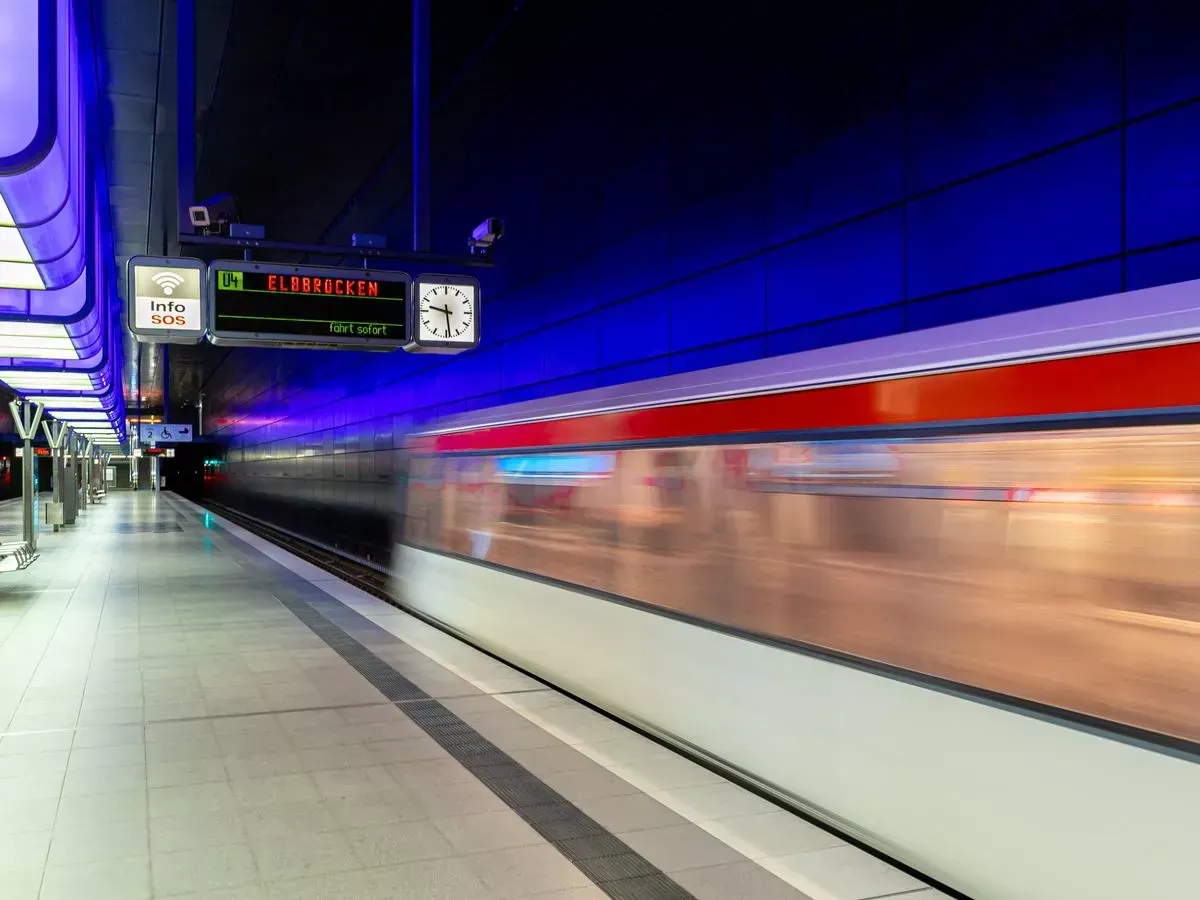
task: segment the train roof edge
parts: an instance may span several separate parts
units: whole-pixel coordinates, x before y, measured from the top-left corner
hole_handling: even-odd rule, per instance
[[[416,430],[414,438],[507,425],[734,397],[930,374],[1124,350],[1200,340],[1200,279],[1098,297],[795,353],[493,407],[449,417],[432,427]]]

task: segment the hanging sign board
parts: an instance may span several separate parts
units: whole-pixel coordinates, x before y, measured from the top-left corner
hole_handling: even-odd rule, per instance
[[[193,438],[193,427],[188,425],[154,424],[140,424],[139,429],[139,438],[142,443],[166,443],[191,442]]]
[[[201,259],[135,256],[128,260],[125,302],[127,325],[138,341],[152,343],[176,343],[197,344],[203,339],[206,329],[206,312],[203,296],[206,265]]]
[[[406,346],[411,279],[406,273],[386,270],[347,269],[238,261],[215,261],[209,266],[207,292],[210,341],[216,345],[343,349],[390,351]]]

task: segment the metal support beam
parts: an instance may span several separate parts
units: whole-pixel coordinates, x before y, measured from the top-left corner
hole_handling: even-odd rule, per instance
[[[430,0],[413,0],[412,72],[412,158],[413,248],[414,252],[427,252],[430,247],[430,118]]]
[[[177,0],[176,23],[176,63],[177,67],[176,90],[177,189],[178,224],[177,232],[180,236],[194,232],[188,211],[195,198],[196,141],[195,30],[196,21],[195,0]]]
[[[181,235],[180,245],[247,249],[330,257],[353,258],[358,257],[435,264],[459,268],[490,268],[494,265],[488,257],[456,254],[443,254],[428,252],[400,251],[362,247],[296,243],[245,238],[235,238],[213,235]]]

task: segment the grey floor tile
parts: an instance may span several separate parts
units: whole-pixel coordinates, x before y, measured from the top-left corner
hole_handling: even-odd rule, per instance
[[[253,883],[258,880],[258,872],[250,848],[243,843],[154,854],[150,861],[155,894],[165,896],[190,892],[225,889]]]
[[[46,868],[39,900],[129,900],[148,900],[151,896],[150,863],[148,856],[143,855],[138,857],[105,860],[68,866],[50,866]]]
[[[0,806],[5,806],[30,800],[49,799],[60,796],[64,777],[60,774],[43,774],[32,776],[20,776],[0,778]]]
[[[415,785],[412,789],[421,805],[430,818],[441,818],[502,810],[507,808],[506,804],[485,786],[477,781],[440,785]]]
[[[257,806],[319,799],[320,795],[311,777],[301,773],[238,780],[229,783],[234,795],[242,806]]]
[[[177,895],[173,896],[170,900],[267,900],[267,888],[264,884],[254,883],[226,889]]]
[[[510,751],[510,756],[540,778],[557,773],[590,768],[598,764],[574,748],[567,746],[539,748]]]
[[[5,900],[38,900],[42,884],[44,872],[43,868],[39,866],[35,868],[28,868],[0,871],[0,882]]]
[[[302,773],[306,768],[301,758],[296,752],[288,751],[260,753],[243,756],[227,756],[223,761],[230,780],[236,780]]]
[[[699,820],[719,819],[780,811],[779,807],[740,787],[728,782],[672,789],[665,791],[673,800],[681,804]]]
[[[297,750],[296,755],[303,770],[310,772],[333,769],[362,767],[377,764],[381,762],[365,744],[348,743],[319,747],[308,747]]]
[[[54,732],[46,732],[27,734],[8,734],[0,739],[0,756],[11,754],[26,754],[58,751],[70,749],[75,732],[65,730]]]
[[[719,827],[737,839],[744,852],[752,859],[787,856],[808,851],[842,846],[846,843],[833,834],[790,813],[779,811],[719,820]]]
[[[143,818],[121,822],[106,823],[102,828],[87,823],[55,828],[49,850],[49,865],[71,865],[147,855],[149,848],[147,825]]]
[[[552,846],[544,845],[498,850],[462,858],[472,872],[501,900],[513,900],[550,891],[589,886],[591,880]]]
[[[376,763],[390,764],[445,759],[449,759],[449,753],[435,741],[425,736],[420,736],[372,742],[365,745]]]
[[[147,784],[147,770],[143,764],[136,765],[75,769],[67,772],[62,789],[62,797],[112,793],[145,788]]]
[[[699,900],[809,900],[806,896],[754,862],[742,862],[705,868],[690,869],[673,873],[671,877]]]
[[[6,835],[0,842],[0,873],[11,870],[40,867],[45,864],[51,841],[51,831],[42,831],[38,832],[23,832]],[[3,875],[0,874],[0,885],[3,885]]]
[[[22,777],[29,775],[65,775],[69,754],[68,750],[53,751],[0,755],[0,778]]]
[[[312,773],[311,777],[323,797],[333,799],[364,795],[370,795],[399,788],[395,781],[382,766],[367,766],[356,768],[325,770]]]
[[[681,825],[686,823],[685,819],[652,798],[641,793],[622,796],[594,798],[577,803],[582,810],[611,832],[616,833]]]
[[[329,808],[328,804],[316,799],[243,808],[239,813],[245,831],[251,840],[266,840],[286,838],[295,835],[304,835],[339,830],[343,824]]]
[[[147,763],[151,765],[158,763],[179,762],[189,760],[220,758],[224,753],[217,743],[215,735],[209,733],[194,736],[188,739],[175,741],[153,741],[146,744]]]
[[[232,811],[154,818],[149,821],[149,845],[152,853],[157,854],[228,844],[245,843],[246,833],[239,815]]]
[[[432,859],[454,855],[454,849],[441,831],[426,821],[393,823],[348,829],[346,835],[356,855],[363,865],[367,867],[397,865],[424,859]]]
[[[422,785],[431,786],[455,784],[476,781],[475,776],[460,763],[452,758],[441,758],[415,761],[396,764],[389,764],[386,768],[401,787]]]
[[[22,801],[0,805],[0,836],[33,831],[47,831],[54,827],[58,810],[59,800],[53,798]]]
[[[214,733],[211,721],[206,719],[191,721],[157,722],[147,723],[145,727],[146,743],[162,741],[167,742],[176,742],[185,741],[195,738],[211,737]]]
[[[574,802],[595,798],[620,796],[639,793],[638,789],[620,777],[593,763],[591,767],[567,770],[563,772],[545,774],[541,779],[568,800]]]
[[[631,777],[640,784],[650,783],[656,789],[667,789],[684,788],[725,782],[721,776],[703,767],[677,756],[675,757],[659,757],[627,763],[616,767],[611,771],[622,777]]]
[[[926,885],[875,857],[849,845],[827,849],[810,851],[780,858],[775,861],[844,900],[860,900],[924,888]]]
[[[181,760],[173,762],[152,762],[146,769],[146,783],[151,787],[178,787],[182,785],[202,785],[212,781],[224,781],[227,777],[225,764],[216,758],[199,758],[199,760]]]
[[[411,791],[397,789],[367,796],[362,795],[345,798],[333,798],[325,801],[325,807],[343,827],[350,828],[401,822],[423,821],[429,818],[424,806]]]
[[[436,819],[432,823],[447,839],[457,854],[468,854],[544,843],[544,839],[516,814],[506,810]]]
[[[346,835],[338,831],[328,831],[314,834],[295,835],[282,839],[252,841],[254,856],[263,880],[269,882],[329,873],[351,871],[363,867],[351,847]]]
[[[142,724],[121,724],[82,728],[75,731],[73,747],[82,749],[124,745],[136,745],[144,743],[145,729]]]
[[[76,825],[89,825],[99,827],[111,822],[133,821],[146,818],[148,814],[147,790],[137,789],[105,794],[63,797],[58,807],[56,827],[68,827]]]
[[[149,808],[151,817],[179,816],[222,811],[237,808],[238,801],[228,783],[223,781],[202,784],[150,789],[149,794]]]
[[[744,856],[695,825],[689,823],[665,828],[626,832],[621,834],[621,839],[632,849],[658,868],[667,873],[693,868],[698,868],[746,861]]]

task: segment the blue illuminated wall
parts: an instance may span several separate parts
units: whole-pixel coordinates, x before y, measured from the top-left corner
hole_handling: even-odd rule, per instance
[[[344,543],[371,542],[338,521],[381,521],[391,507],[395,449],[409,429],[464,410],[664,375],[1200,276],[1200,7],[1163,0],[1116,2],[850,3],[795,22],[794,4],[732,3],[724,20],[697,21],[695,4],[596,5],[592,23],[579,23],[579,4],[543,4],[530,10],[519,35],[501,42],[435,118],[435,233],[440,249],[455,250],[483,215],[503,215],[510,229],[496,271],[485,276],[484,339],[479,351],[451,360],[389,355],[239,352],[209,382],[209,427],[229,442],[229,497],[266,515],[287,516],[302,506]],[[394,222],[384,224],[396,246],[408,242],[406,199],[398,196]]]

